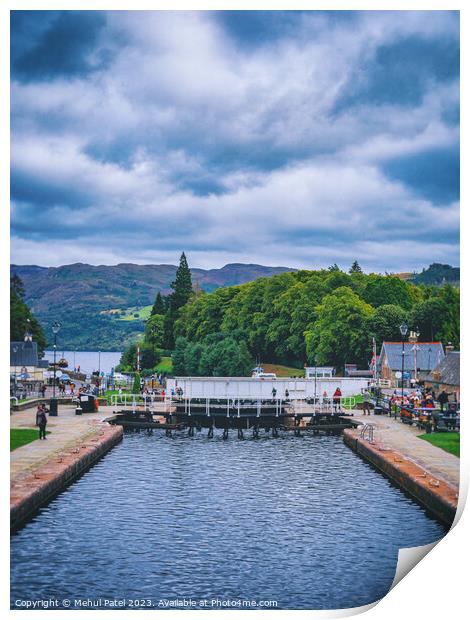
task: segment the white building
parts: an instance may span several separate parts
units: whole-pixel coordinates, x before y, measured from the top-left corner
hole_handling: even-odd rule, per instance
[[[167,388],[168,396],[175,392],[177,387],[183,390],[183,396],[187,398],[250,399],[273,399],[273,389],[276,390],[275,398],[285,398],[286,388],[289,393],[289,398],[304,400],[315,397],[315,387],[317,396],[323,396],[325,392],[330,399],[338,386],[344,396],[350,396],[360,394],[362,389],[368,386],[368,380],[364,378],[344,378],[346,377],[307,379],[281,378],[218,377],[176,377],[167,380]]]
[[[309,379],[314,377],[321,378],[330,378],[334,377],[335,373],[335,367],[327,367],[317,366],[315,367],[305,367],[305,378]]]

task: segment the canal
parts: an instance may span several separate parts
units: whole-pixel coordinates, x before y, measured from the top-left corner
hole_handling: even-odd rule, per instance
[[[237,440],[233,431],[226,442],[218,431],[212,440],[203,433],[193,436],[135,433],[125,434],[123,442],[11,538],[11,601],[17,600],[101,598],[151,599],[156,608],[162,599],[171,600],[178,598],[265,601],[276,601],[279,609],[320,609],[353,607],[373,602],[386,594],[393,580],[399,548],[428,544],[442,537],[446,530],[421,508],[345,446],[340,436],[287,436]]]

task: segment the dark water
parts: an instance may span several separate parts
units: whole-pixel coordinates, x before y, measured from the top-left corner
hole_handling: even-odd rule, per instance
[[[234,606],[241,600],[276,601],[279,609],[316,609],[354,607],[377,600],[387,592],[393,580],[399,548],[428,544],[444,535],[445,529],[344,445],[341,437],[286,437],[237,440],[233,435],[227,442],[219,435],[208,441],[204,434],[168,438],[161,434],[126,434],[123,442],[11,539],[12,607],[16,599],[71,599],[88,598],[103,598],[152,599],[152,605],[158,608],[162,599],[208,599],[231,600]]]

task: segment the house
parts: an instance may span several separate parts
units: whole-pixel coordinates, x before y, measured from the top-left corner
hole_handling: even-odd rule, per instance
[[[410,380],[421,381],[445,358],[444,350],[441,342],[412,342],[404,342],[404,359],[403,364],[405,381]],[[377,366],[380,378],[391,381],[393,385],[397,385],[397,378],[396,373],[401,373],[402,369],[402,342],[389,342],[383,341],[381,350]]]
[[[352,377],[373,378],[373,371],[370,369],[358,369],[357,364],[351,363],[345,363],[345,377]]]
[[[450,394],[450,400],[460,402],[460,351],[448,351],[446,356],[440,362],[424,379],[425,383],[425,387],[431,387],[437,394],[443,390]]]
[[[305,367],[305,378],[309,379],[314,378],[328,378],[332,378],[335,374],[335,367],[327,367],[317,366],[315,367]]]
[[[44,377],[44,371],[47,371],[49,365],[48,360],[39,359],[38,352],[37,343],[33,341],[30,337],[26,336],[24,341],[16,341],[10,342],[10,375],[14,375],[20,378],[24,378],[43,381]]]

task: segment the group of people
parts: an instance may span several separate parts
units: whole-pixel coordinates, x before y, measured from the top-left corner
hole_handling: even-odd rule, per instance
[[[432,409],[439,407],[442,413],[445,410],[448,403],[450,394],[443,390],[436,396],[435,391],[431,388],[426,388],[424,391],[419,388],[406,395],[404,395],[403,400],[396,390],[391,398],[391,405],[395,404],[415,409],[421,408]]]

